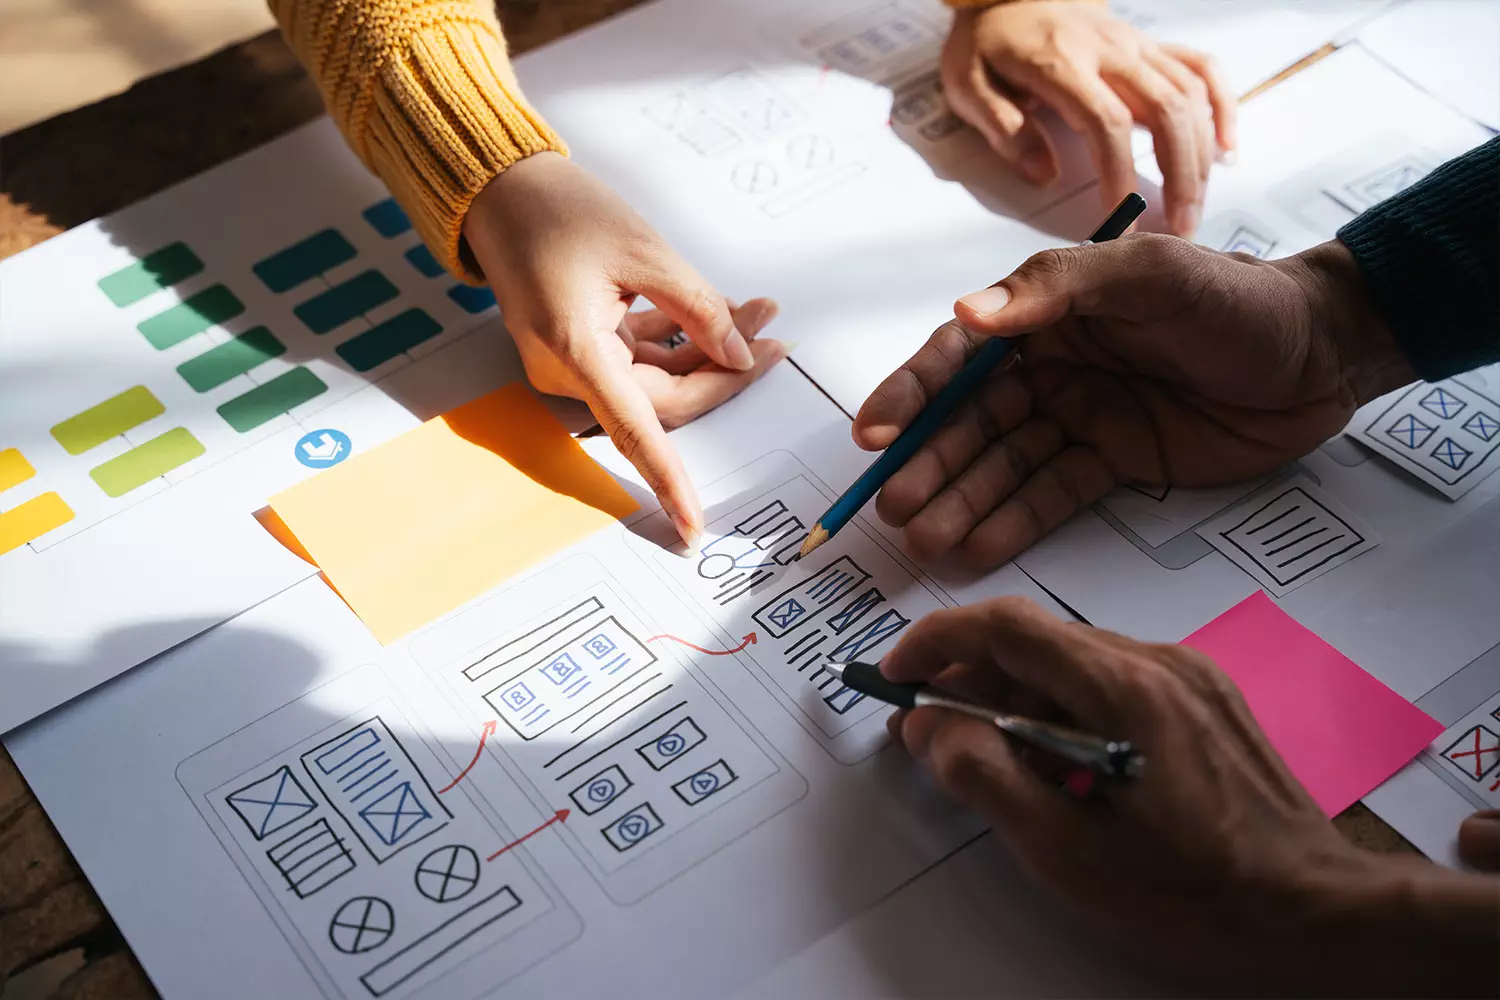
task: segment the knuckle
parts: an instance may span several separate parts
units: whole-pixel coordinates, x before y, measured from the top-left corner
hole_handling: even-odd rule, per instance
[[[1091,108],[1091,115],[1104,131],[1113,136],[1130,130],[1133,124],[1133,117],[1128,107],[1118,102],[1097,102]]]
[[[621,422],[610,433],[610,439],[617,449],[626,460],[634,464],[643,452],[645,441],[643,432],[633,424],[628,422]]]
[[[905,529],[907,540],[919,559],[937,558],[951,551],[962,539],[965,527],[950,518],[919,515],[909,521]]]
[[[982,778],[982,765],[973,751],[962,738],[962,731],[946,725],[940,725],[933,734],[929,749],[930,758],[933,775],[944,787],[955,790],[973,788]]]
[[[1017,276],[1045,283],[1050,280],[1064,277],[1075,269],[1079,252],[1070,246],[1045,250],[1034,254],[1025,261],[1017,271]]]

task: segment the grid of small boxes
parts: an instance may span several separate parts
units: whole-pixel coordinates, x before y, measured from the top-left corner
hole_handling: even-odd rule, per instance
[[[175,427],[92,468],[89,475],[108,497],[119,498],[204,454],[205,447],[186,427]],[[52,436],[70,456],[79,456],[165,413],[165,406],[146,386],[136,385],[51,427]],[[197,393],[207,393],[242,375],[255,382],[253,372],[262,364],[286,353],[287,347],[267,326],[256,326],[178,365],[177,374]],[[323,290],[292,308],[295,316],[316,336],[330,334],[400,295],[395,283],[372,267]],[[326,392],[328,387],[311,369],[299,364],[220,404],[216,412],[235,431],[244,435]],[[245,305],[226,284],[216,283],[137,323],[137,330],[156,350],[168,350],[244,313]],[[253,274],[272,292],[279,295],[297,290],[358,255],[354,245],[335,228],[327,228],[252,265]],[[204,271],[203,261],[183,242],[161,248],[98,281],[99,290],[117,307],[125,308]],[[423,309],[411,307],[337,344],[333,351],[356,372],[367,372],[441,333],[443,326]],[[58,493],[49,491],[0,514],[0,554],[26,544],[71,521],[75,513]],[[365,208],[361,216],[382,237],[393,240],[411,231],[411,221],[392,199]],[[37,471],[18,449],[0,449],[0,492],[33,478]],[[491,291],[455,283],[446,294],[464,312],[475,316],[496,305]],[[437,279],[445,272],[425,246],[418,242],[403,253],[404,259],[424,278]]]

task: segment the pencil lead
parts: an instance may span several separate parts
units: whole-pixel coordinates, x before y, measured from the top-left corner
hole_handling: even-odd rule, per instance
[[[818,522],[804,541],[799,551],[799,558],[805,558],[823,544],[830,538],[830,534]]]

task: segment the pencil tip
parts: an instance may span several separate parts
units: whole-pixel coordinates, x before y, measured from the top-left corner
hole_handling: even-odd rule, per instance
[[[815,525],[802,545],[799,551],[799,557],[805,558],[828,540],[830,536],[820,523]]]

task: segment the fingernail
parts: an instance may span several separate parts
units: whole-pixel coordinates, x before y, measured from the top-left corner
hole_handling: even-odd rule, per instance
[[[673,513],[668,516],[690,554],[696,553],[700,534],[685,518],[677,514]]]
[[[1219,164],[1229,167],[1235,166],[1238,161],[1238,155],[1236,150],[1230,149],[1228,150],[1220,149],[1217,154],[1216,159]]]
[[[725,354],[732,368],[742,371],[747,371],[754,367],[755,360],[743,335],[737,330],[732,330],[725,342]]]
[[[800,341],[790,340],[781,341],[784,356],[789,355],[796,349]]]
[[[1010,297],[1008,291],[1004,286],[996,285],[962,297],[959,301],[975,313],[981,317],[989,317],[999,312],[1008,304]]]
[[[1048,151],[1044,148],[1038,148],[1025,152],[1020,161],[1020,167],[1022,171],[1029,179],[1038,184],[1046,184],[1054,178],[1054,167],[1052,159]]]

